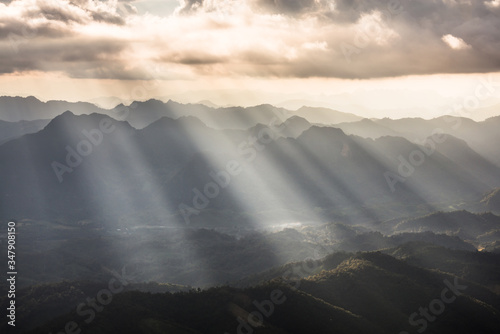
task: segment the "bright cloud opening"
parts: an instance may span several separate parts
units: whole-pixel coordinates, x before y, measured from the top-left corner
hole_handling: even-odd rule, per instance
[[[451,48],[455,50],[471,49],[470,48],[472,47],[466,43],[463,39],[456,37],[450,34],[449,34],[442,36],[442,40]]]

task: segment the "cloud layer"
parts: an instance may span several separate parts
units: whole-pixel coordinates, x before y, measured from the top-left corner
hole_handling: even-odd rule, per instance
[[[390,0],[181,0],[175,11],[168,16],[159,16],[152,13],[140,14],[135,10],[133,1],[51,0],[0,1],[0,74],[36,72],[53,72],[79,78],[148,79],[154,76],[168,79],[212,76],[299,77],[371,78],[400,76],[414,74],[495,72],[500,70],[500,7],[498,1],[444,0],[440,1]],[[151,68],[162,68],[161,73]]]

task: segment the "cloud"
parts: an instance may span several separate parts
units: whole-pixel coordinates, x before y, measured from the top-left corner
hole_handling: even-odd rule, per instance
[[[315,12],[323,8],[324,2],[313,0],[290,0],[286,1],[282,0],[255,0],[253,4],[255,8],[274,13],[288,14],[290,15],[306,13]]]
[[[463,41],[465,40],[458,38],[450,34],[447,34],[442,37],[443,42],[444,42],[451,48],[455,50],[469,49],[472,47]]]
[[[315,41],[317,42],[307,42],[303,44],[302,45],[301,47],[308,50],[323,50],[323,51],[327,50],[328,46],[326,42],[322,41],[324,42]]]
[[[179,7],[177,8],[177,12],[183,14],[195,12],[199,9],[203,7],[203,0],[182,0]]]
[[[498,1],[481,1],[339,0],[180,0],[177,9],[171,15],[163,17],[152,14],[140,14],[133,8],[133,1],[49,0],[19,0],[10,2],[0,2],[0,73],[21,73],[25,71],[59,72],[72,77],[139,79],[148,76],[141,68],[144,64],[161,64],[181,76],[242,76],[300,78],[312,77],[373,78],[421,74],[487,72],[500,70],[500,26]]]
[[[108,73],[111,66],[116,69],[122,62],[122,77],[126,73],[124,70],[126,66],[117,56],[128,46],[113,39],[107,40],[104,39],[97,41],[93,39],[81,38],[71,38],[65,38],[55,39],[49,42],[35,42],[24,45],[22,51],[13,58],[11,51],[7,48],[1,48],[0,53],[0,73],[10,73],[28,71],[39,71],[39,70],[70,73],[74,77],[87,77],[86,73],[91,77],[109,77]]]
[[[484,4],[487,6],[491,8],[499,8],[500,6],[500,0],[490,0],[492,1],[488,1]]]

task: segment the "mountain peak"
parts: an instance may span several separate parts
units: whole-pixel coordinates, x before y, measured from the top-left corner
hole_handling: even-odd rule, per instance
[[[306,119],[311,123],[328,124],[335,124],[347,122],[356,122],[364,118],[354,114],[342,112],[335,110],[327,108],[319,107],[311,107],[303,106],[294,113],[295,115],[300,116]]]
[[[347,136],[342,129],[337,128],[333,127],[325,127],[319,126],[313,125],[315,126],[312,126],[302,134],[299,138],[313,136],[325,136],[323,135],[330,136]]]
[[[306,119],[303,117],[296,115],[294,115],[290,117],[284,122],[286,123],[293,122],[298,122],[306,124],[306,123],[309,124],[311,123]]]
[[[75,114],[71,111],[69,110],[67,110],[60,115],[61,116],[66,117],[75,116]],[[57,117],[59,117],[58,115]]]
[[[102,114],[94,113],[87,115],[75,115],[71,110],[66,110],[65,112],[57,116],[46,126],[44,130],[65,131],[78,131],[78,129],[89,128],[98,128],[101,120],[108,118],[114,120],[110,116]]]
[[[54,126],[54,124],[57,124],[62,122],[66,122],[71,119],[77,116],[72,112],[73,111],[67,110],[66,111],[62,113],[54,118],[52,120],[47,126],[48,127]]]

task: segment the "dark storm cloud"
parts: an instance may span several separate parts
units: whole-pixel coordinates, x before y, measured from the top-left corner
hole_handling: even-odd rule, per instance
[[[126,69],[130,67],[117,56],[127,48],[127,44],[119,41],[106,39],[98,40],[80,38],[60,39],[49,41],[43,43],[37,42],[22,44],[18,53],[13,56],[12,51],[7,48],[1,48],[0,53],[0,73],[9,73],[38,70],[64,72],[73,77],[111,78],[124,79],[137,79],[140,74]]]
[[[92,20],[100,22],[104,22],[117,25],[123,25],[125,22],[123,18],[117,15],[115,15],[105,12],[93,12],[92,14],[91,12]]]
[[[31,26],[22,20],[15,18],[9,18],[0,21],[4,25],[0,29],[0,40],[4,39],[15,43],[18,39],[31,39],[37,36],[43,36],[53,38],[57,38],[71,35],[74,33],[66,27],[62,27],[54,24],[50,21]]]
[[[203,0],[184,0],[181,4],[178,10],[179,13],[184,14],[195,12],[203,6]]]
[[[190,0],[181,0],[175,13],[170,18],[138,15],[136,11],[120,10],[122,4],[130,7],[133,1],[120,1],[117,7],[107,2],[80,0],[39,0],[6,2],[0,3],[0,7],[10,9],[0,13],[0,72],[5,73],[28,71],[59,71],[75,77],[90,77],[123,79],[140,78],[142,74],[135,62],[152,60],[176,66],[203,75],[233,75],[287,77],[300,77],[374,78],[418,74],[488,72],[500,71],[500,8],[494,1],[439,0],[428,1],[406,0]],[[126,19],[129,13],[135,13],[132,20]]]
[[[39,16],[42,16],[49,20],[54,21],[61,21],[66,23],[73,22],[81,23],[85,22],[86,16],[85,18],[82,14],[75,11],[68,10],[68,8],[61,7],[57,7],[56,5],[46,2],[41,2],[39,9]]]
[[[305,12],[316,11],[321,8],[320,4],[313,0],[255,0],[255,6],[260,9],[267,10],[274,13],[291,14],[303,13]]]
[[[227,62],[227,58],[223,57],[220,57],[212,55],[207,55],[193,52],[188,54],[175,56],[172,58],[174,62],[181,64],[188,65],[199,65],[216,64],[223,63]]]
[[[364,78],[394,76],[413,74],[487,72],[500,70],[500,8],[496,7],[489,1],[458,1],[368,0],[337,0],[332,7],[326,5],[333,2],[298,0],[290,1],[256,0],[261,8],[295,17],[314,14],[321,18],[346,29],[342,37],[336,36],[328,41],[330,52],[306,54],[293,61],[290,66],[282,69],[281,75],[304,77],[316,76],[325,77]],[[380,37],[376,32],[364,31],[356,26],[357,32],[348,29],[358,23],[362,17],[378,12],[385,23],[378,28],[393,30],[397,36],[384,45],[377,45],[376,39]],[[471,48],[462,50],[454,50],[443,42],[442,37],[449,34],[464,41]],[[347,58],[341,46],[348,46],[349,61],[347,65],[343,58]]]

